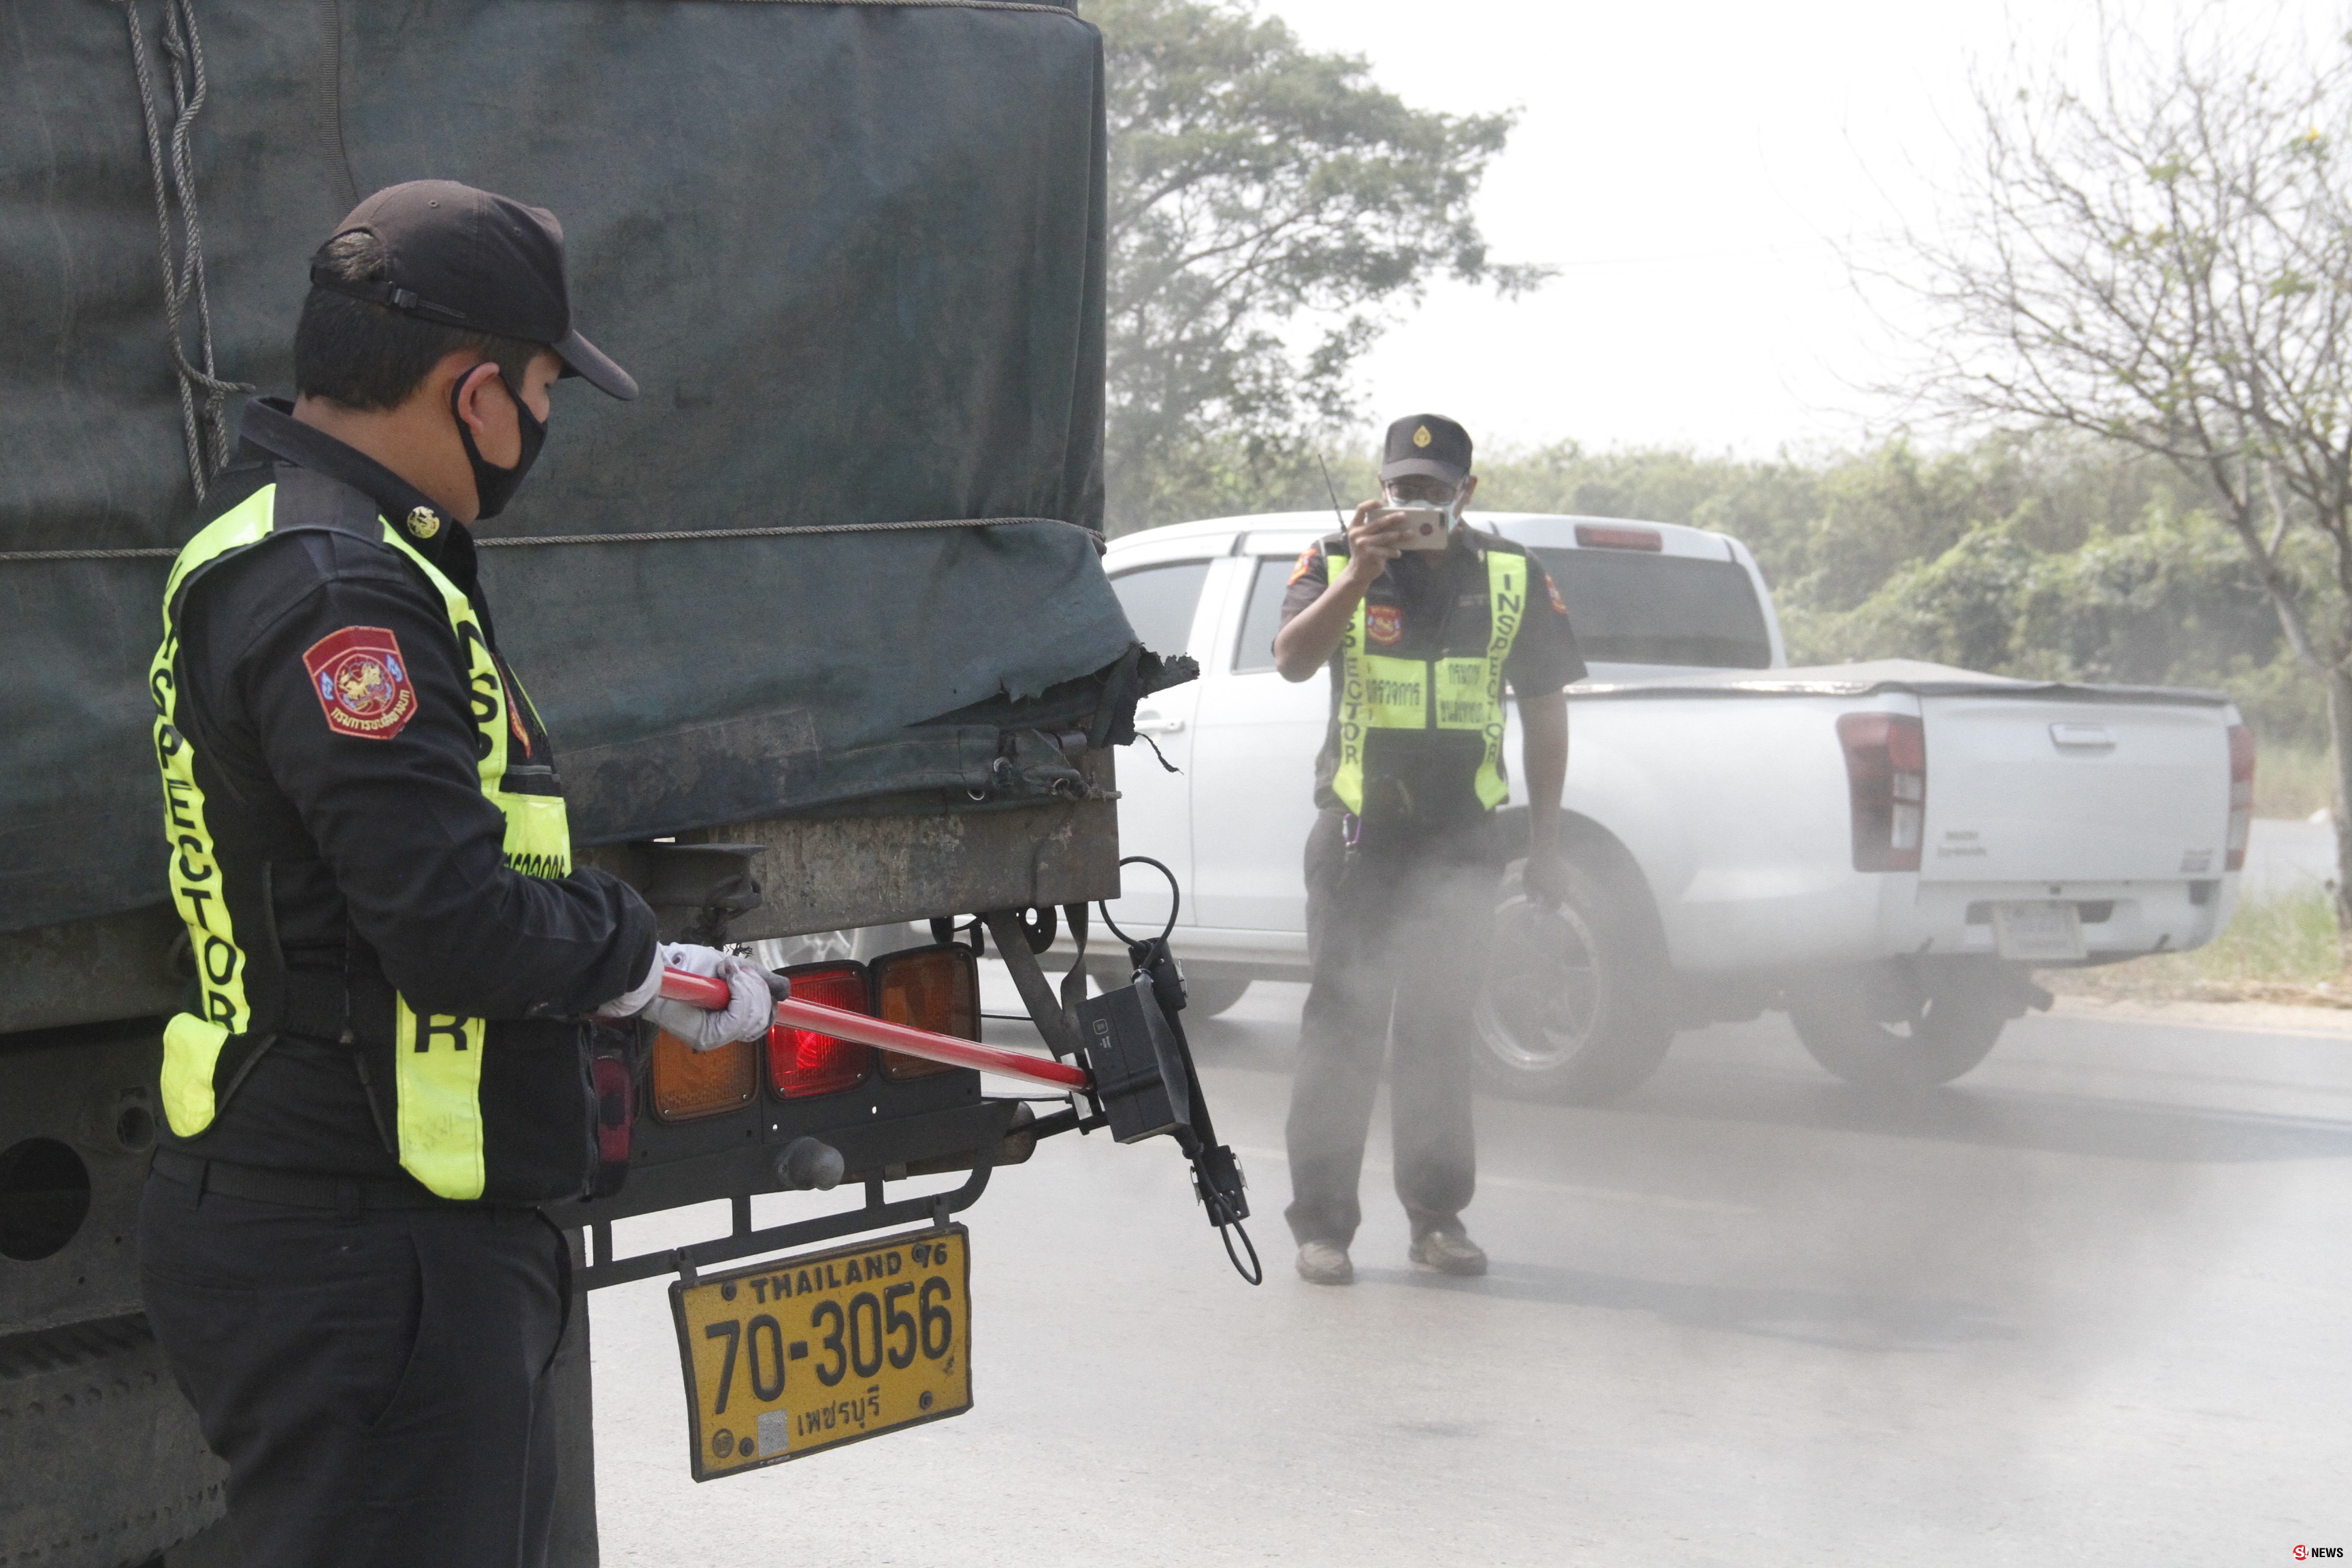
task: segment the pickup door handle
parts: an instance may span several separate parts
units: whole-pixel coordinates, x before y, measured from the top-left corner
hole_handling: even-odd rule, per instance
[[[1154,712],[1139,711],[1135,715],[1134,727],[1137,734],[1172,734],[1185,730],[1185,721],[1167,718]]]

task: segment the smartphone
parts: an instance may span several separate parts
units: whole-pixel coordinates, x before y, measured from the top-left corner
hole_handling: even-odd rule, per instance
[[[1448,542],[1446,514],[1444,509],[1423,503],[1402,503],[1390,509],[1406,521],[1407,533],[1402,548],[1409,551],[1444,551]]]

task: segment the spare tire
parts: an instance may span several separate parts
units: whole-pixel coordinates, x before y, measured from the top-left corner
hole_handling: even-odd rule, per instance
[[[1555,909],[1529,897],[1524,889],[1524,860],[1512,863],[1500,886],[1487,972],[1474,1008],[1481,1078],[1492,1089],[1511,1096],[1590,1105],[1629,1092],[1649,1078],[1663,1058],[1674,1035],[1664,963],[1646,937],[1647,926],[1594,868],[1570,861],[1568,897]]]
[[[194,1413],[183,1397],[142,1314],[135,1314],[0,1339],[0,1563],[23,1562],[47,1568],[115,1568],[146,1562],[225,1516],[225,1466],[206,1447]]]

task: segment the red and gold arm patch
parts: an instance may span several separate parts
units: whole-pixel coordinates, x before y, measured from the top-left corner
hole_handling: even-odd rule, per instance
[[[350,626],[311,645],[302,657],[314,694],[318,697],[330,729],[339,735],[370,739],[392,739],[416,712],[417,699],[394,632],[385,628]]]
[[[1554,611],[1564,617],[1569,614],[1568,610],[1554,581],[1546,574],[1546,584],[1550,604]]]
[[[1286,585],[1297,584],[1311,569],[1317,554],[1317,546],[1310,544],[1300,554],[1287,580]]]

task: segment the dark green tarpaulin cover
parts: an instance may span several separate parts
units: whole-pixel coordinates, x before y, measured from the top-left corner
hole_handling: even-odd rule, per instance
[[[734,4],[706,0],[194,0],[208,91],[191,140],[213,325],[224,377],[290,394],[290,340],[311,251],[362,194],[411,177],[453,177],[552,208],[565,224],[578,321],[645,388],[632,405],[565,384],[545,458],[488,538],[1004,517],[1066,521],[938,531],[502,549],[483,555],[503,642],[553,730],[583,840],[610,842],[899,792],[1002,785],[1000,722],[1042,691],[1083,724],[1132,638],[1082,525],[1099,527],[1104,158],[1098,37],[1070,12],[1047,5]],[[87,0],[0,1],[0,552],[174,546],[189,535],[194,500],[165,335],[155,197],[123,5]],[[0,930],[105,913],[159,900],[163,872],[143,672],[158,637],[163,559],[0,563]],[[140,0],[164,133],[172,119],[161,0]]]

